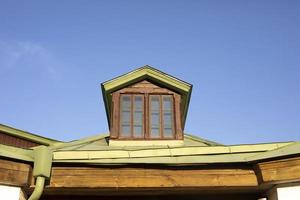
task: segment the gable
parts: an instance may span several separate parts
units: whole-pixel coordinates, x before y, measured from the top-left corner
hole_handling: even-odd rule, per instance
[[[110,128],[111,122],[111,115],[112,109],[111,105],[112,99],[112,93],[126,87],[133,85],[142,81],[146,80],[156,85],[173,91],[177,93],[181,96],[181,107],[180,107],[182,127],[184,128],[186,118],[188,110],[189,103],[192,90],[192,85],[186,82],[176,78],[170,75],[156,69],[147,65],[113,79],[105,82],[101,84],[103,97],[109,126]]]

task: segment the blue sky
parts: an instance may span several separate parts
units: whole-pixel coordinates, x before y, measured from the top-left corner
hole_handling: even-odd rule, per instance
[[[0,88],[1,92],[0,105],[0,123],[56,139],[68,141],[109,131],[101,94],[100,83],[141,66],[148,64],[194,85],[185,132],[226,144],[255,143],[300,140],[300,1],[268,1],[264,0],[242,1],[130,1],[78,1],[2,1],[0,3]]]

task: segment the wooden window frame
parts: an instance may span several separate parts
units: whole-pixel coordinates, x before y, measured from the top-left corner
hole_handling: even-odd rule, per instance
[[[165,88],[158,88],[154,89],[150,88],[124,88],[120,90],[112,93],[112,122],[110,126],[110,135],[111,139],[126,140],[183,140],[183,133],[181,123],[181,117],[180,108],[181,96],[178,94]],[[131,95],[131,103],[133,104],[134,100],[134,96],[142,96],[143,101],[142,128],[142,137],[134,137],[133,128],[134,128],[133,121],[133,117],[134,107],[135,106],[131,105],[131,128],[130,137],[122,137],[121,134],[121,99],[123,95]],[[173,108],[172,113],[172,133],[173,137],[164,137],[162,133],[164,129],[163,117],[161,116],[160,129],[160,137],[156,138],[151,138],[151,124],[150,120],[151,116],[150,103],[151,99],[150,98],[154,95],[158,95],[160,100],[160,116],[163,115],[163,96],[171,96]]]
[[[125,139],[129,138],[136,139],[144,139],[145,131],[145,102],[145,98],[143,95],[139,94],[121,94],[120,96],[119,94],[120,107],[119,114],[120,112],[119,117],[120,121],[119,122],[119,139]],[[121,114],[123,110],[122,107],[122,97],[124,97],[125,96],[129,96],[130,98],[130,119],[129,123],[130,129],[130,137],[122,136],[122,114]],[[135,106],[135,97],[142,97],[142,121],[141,119],[142,125],[141,123],[142,127],[141,137],[136,137],[135,135],[134,128],[135,124],[134,120]]]
[[[149,138],[152,139],[166,139],[164,140],[171,139],[175,139],[176,135],[175,126],[175,117],[174,112],[175,114],[175,108],[174,97],[173,95],[159,94],[149,94],[149,99],[148,97],[149,102],[148,106],[149,114],[149,121],[148,119],[149,127],[148,131],[149,133]],[[161,137],[151,137],[151,126],[152,122],[151,121],[151,117],[152,113],[151,98],[156,96],[159,100],[159,136]],[[170,98],[172,103],[171,114],[171,119],[172,127],[171,125],[172,133],[172,137],[166,137],[164,133],[165,126],[164,119],[165,121],[164,114],[165,114],[164,112],[165,110],[163,106],[164,104],[164,98],[166,97]]]

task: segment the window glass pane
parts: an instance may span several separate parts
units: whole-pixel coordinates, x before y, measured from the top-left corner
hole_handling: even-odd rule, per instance
[[[173,138],[173,135],[172,128],[164,128],[164,138]]]
[[[134,107],[136,111],[142,111],[143,109],[143,97],[141,96],[135,96],[135,98]]]
[[[164,111],[171,111],[173,106],[172,103],[172,98],[168,96],[164,96],[163,99],[163,107]]]
[[[130,137],[131,133],[131,96],[127,95],[123,95],[122,97],[121,95],[121,129],[120,133],[121,137]]]
[[[134,125],[133,131],[134,137],[139,137],[139,138],[143,136],[143,97],[141,96],[135,96],[134,99],[134,123],[133,121]]]
[[[172,114],[170,113],[164,113],[164,128],[172,128]]]
[[[150,137],[153,138],[160,138],[160,103],[159,96],[151,96],[150,100],[151,110],[150,123],[151,121],[150,128]]]
[[[122,101],[121,102],[122,106],[121,104],[122,110],[125,110],[130,111],[131,107],[131,97],[129,96],[124,96],[126,95],[122,96]]]
[[[122,117],[121,115],[122,123],[123,124],[130,124],[130,111],[122,111]]]
[[[158,129],[160,124],[159,121],[160,123],[160,118],[159,113],[152,113],[151,116],[151,127],[158,127]]]
[[[134,124],[137,125],[142,125],[143,116],[143,112],[141,111],[135,111],[134,114]]]
[[[166,138],[172,138],[173,136],[173,125],[174,121],[173,116],[173,100],[171,96],[163,96],[163,136]]]
[[[130,137],[131,133],[130,135],[130,125],[122,125],[121,128],[121,136],[124,137]]]
[[[151,138],[160,138],[159,128],[153,128],[152,126],[151,131]]]
[[[157,96],[152,96],[151,99],[151,112],[154,113],[158,113],[160,109],[160,104],[159,97]]]
[[[142,134],[142,125],[135,125],[134,128],[134,137],[142,138],[140,137],[144,136]]]

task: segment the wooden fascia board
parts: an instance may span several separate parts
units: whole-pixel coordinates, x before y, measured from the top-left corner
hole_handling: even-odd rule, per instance
[[[258,184],[255,173],[252,169],[247,168],[241,168],[237,167],[235,168],[205,169],[206,168],[198,169],[172,169],[162,168],[158,169],[152,168],[135,168],[93,167],[54,167],[52,169],[52,175],[50,179],[50,183],[47,188],[109,188],[153,188],[160,189],[173,187],[182,188],[188,187],[201,188],[228,187],[239,187],[244,186],[253,187],[258,186]]]
[[[271,161],[261,162],[255,164],[256,169],[258,173],[257,173],[259,177],[257,178],[260,180],[261,184],[275,184],[300,181],[300,155],[299,155],[292,158],[280,159],[275,160]]]
[[[0,160],[0,184],[7,185],[17,186],[20,187],[29,186],[29,185],[31,181],[31,174],[32,168],[30,164],[23,163],[15,161],[10,160],[6,160],[2,158]]]

